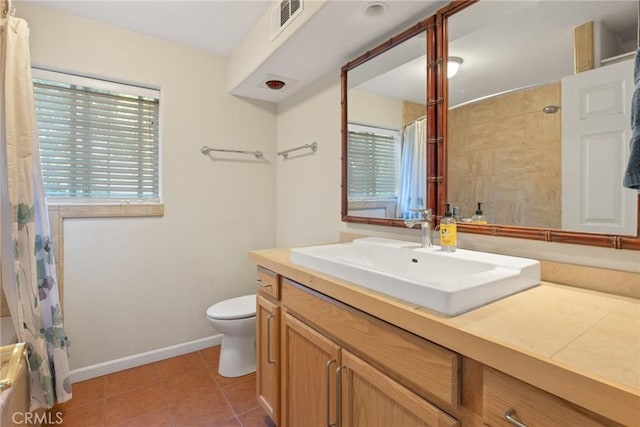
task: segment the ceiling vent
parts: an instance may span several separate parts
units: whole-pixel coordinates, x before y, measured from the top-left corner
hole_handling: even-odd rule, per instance
[[[280,0],[271,11],[271,41],[303,11],[303,0]]]

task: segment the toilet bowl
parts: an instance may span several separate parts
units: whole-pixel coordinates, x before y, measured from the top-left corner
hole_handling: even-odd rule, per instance
[[[223,334],[218,373],[225,377],[238,377],[254,372],[256,368],[256,352],[255,347],[256,325],[256,295],[248,295],[226,300],[215,304],[207,309],[207,317],[218,331]]]

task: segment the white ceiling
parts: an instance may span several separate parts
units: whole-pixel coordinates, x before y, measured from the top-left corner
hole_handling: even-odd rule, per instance
[[[342,65],[407,27],[420,21],[433,13],[447,1],[441,0],[420,1],[412,0],[384,0],[388,7],[387,11],[382,17],[370,17],[363,14],[363,6],[372,0],[329,0],[316,14],[260,65],[245,80],[231,91],[235,95],[275,102],[280,102],[331,71],[338,73]],[[47,0],[23,0],[59,10],[69,14],[131,30],[205,50],[218,55],[229,56],[262,15],[278,5],[280,1],[225,0],[169,0],[165,1],[149,0],[136,1],[118,0],[73,0],[69,1]],[[277,75],[296,82],[279,91],[269,90],[262,84],[266,75]]]
[[[49,0],[23,0],[36,4],[52,8],[76,16],[157,37],[207,51],[217,55],[228,56],[272,3],[264,0],[197,0],[168,0],[162,1],[144,0],[140,1],[134,0],[73,0],[69,1]]]
[[[609,26],[624,28],[627,33],[633,33],[637,27],[637,0],[616,1],[612,0],[588,1],[481,1],[451,19],[449,55],[462,57],[464,62],[458,75],[450,80],[450,106],[507,90],[556,80],[572,71],[572,28],[589,20],[605,20]],[[389,8],[383,16],[374,18],[363,15],[363,7],[372,0],[328,0],[324,6],[231,92],[235,95],[275,102],[280,102],[333,70],[337,75],[342,65],[400,31],[432,14],[447,1],[385,0]],[[279,1],[255,0],[70,0],[22,0],[57,9],[66,13],[165,39],[223,56],[229,56],[260,18],[278,5]],[[424,85],[417,87],[415,67],[397,61],[393,66],[386,66],[392,73],[366,83],[366,89],[424,103]],[[280,76],[293,83],[279,91],[268,90],[263,84],[266,75]],[[414,56],[409,57],[420,67],[425,63]]]

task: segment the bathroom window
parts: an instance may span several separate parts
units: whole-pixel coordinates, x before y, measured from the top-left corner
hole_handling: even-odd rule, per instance
[[[160,203],[159,168],[159,91],[151,89],[34,69],[33,77],[36,112],[44,186],[49,202],[58,203],[72,202],[79,203]]]
[[[389,199],[397,197],[399,178],[400,150],[399,131],[368,126],[349,124],[348,131],[348,181],[348,199],[353,201],[360,200],[372,200]]]

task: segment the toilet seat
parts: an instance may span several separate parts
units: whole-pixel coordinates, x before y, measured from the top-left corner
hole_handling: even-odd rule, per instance
[[[207,309],[207,317],[211,319],[224,320],[242,319],[256,316],[256,295],[247,295],[240,297],[232,298],[215,304]]]

